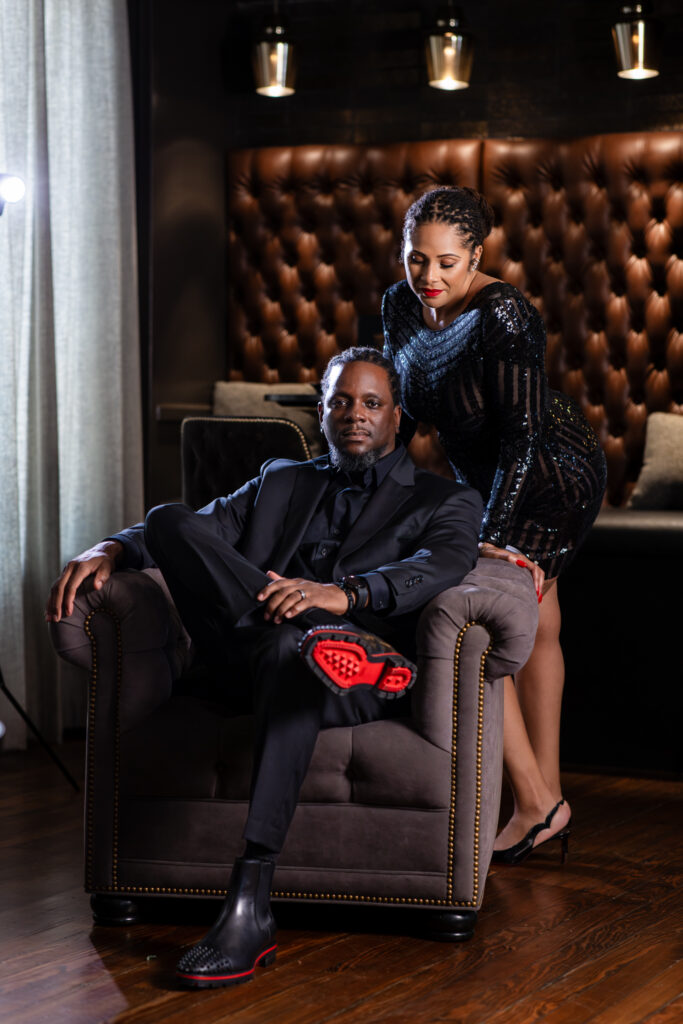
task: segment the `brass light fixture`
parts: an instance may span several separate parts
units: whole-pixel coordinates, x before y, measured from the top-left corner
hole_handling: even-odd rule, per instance
[[[659,74],[654,52],[655,46],[655,25],[647,16],[650,12],[650,4],[644,1],[624,4],[619,9],[618,20],[612,29],[613,38],[618,67],[618,76],[627,79],[637,80],[655,77]]]
[[[428,35],[426,41],[426,55],[429,85],[434,88],[451,91],[469,87],[473,60],[473,37],[462,29],[462,16],[451,0],[447,8],[438,14],[435,27]]]
[[[274,0],[272,18],[265,23],[260,37],[256,43],[253,52],[253,67],[257,93],[273,98],[288,96],[293,94],[296,69],[294,58],[294,48],[288,36],[288,27],[285,19],[279,12],[278,0]]]

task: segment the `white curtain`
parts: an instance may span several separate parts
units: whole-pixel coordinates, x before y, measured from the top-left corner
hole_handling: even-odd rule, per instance
[[[58,739],[63,726],[82,724],[83,698],[61,686],[42,611],[50,584],[69,557],[141,516],[142,504],[142,462],[132,103],[126,0],[0,0],[0,172],[18,174],[28,185],[24,201],[6,206],[0,221],[0,660],[6,683],[48,736]],[[22,745],[26,736],[20,721],[0,694],[0,718],[7,726],[6,746]]]

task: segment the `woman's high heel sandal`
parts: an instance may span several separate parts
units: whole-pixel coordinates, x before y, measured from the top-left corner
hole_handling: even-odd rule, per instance
[[[564,798],[554,806],[544,821],[533,826],[519,842],[508,848],[501,850],[494,850],[491,859],[493,863],[502,863],[510,865],[517,865],[527,858],[534,849],[534,840],[540,832],[550,827],[553,818],[558,810],[565,803]],[[568,854],[568,839],[571,832],[571,817],[562,830],[537,845],[554,840],[561,840],[561,863],[564,864]]]

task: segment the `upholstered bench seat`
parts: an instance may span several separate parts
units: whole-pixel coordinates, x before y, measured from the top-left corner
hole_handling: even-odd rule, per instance
[[[584,551],[606,555],[620,555],[628,559],[629,554],[672,557],[683,554],[683,511],[671,510],[645,510],[625,508],[605,508],[600,513],[585,543]]]

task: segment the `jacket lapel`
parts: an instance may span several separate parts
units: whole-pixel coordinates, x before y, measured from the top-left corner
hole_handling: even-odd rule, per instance
[[[341,545],[334,571],[336,577],[338,568],[350,555],[372,539],[384,524],[411,495],[414,484],[414,465],[408,454],[404,452],[403,456],[377,489],[370,499],[349,533]]]
[[[282,540],[274,560],[273,570],[282,575],[303,540],[308,525],[329,482],[329,475],[326,471],[329,467],[328,461],[324,458],[317,462],[312,462],[303,465],[297,475],[285,518],[281,536]]]

